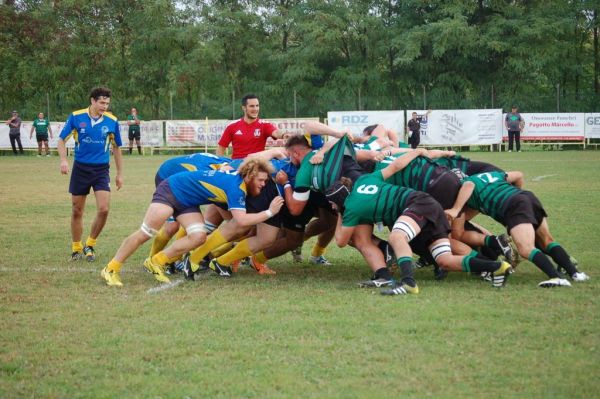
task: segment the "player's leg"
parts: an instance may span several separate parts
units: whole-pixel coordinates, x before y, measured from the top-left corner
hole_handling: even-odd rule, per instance
[[[45,148],[46,156],[50,156],[49,142],[47,139],[43,141],[44,146]]]
[[[402,214],[395,222],[389,235],[388,242],[392,247],[397,258],[396,262],[400,271],[400,280],[395,286],[388,290],[381,291],[383,295],[400,295],[409,293],[414,294],[420,293],[414,277],[414,266],[412,258],[412,252],[409,242],[420,233],[421,229],[415,220],[410,217]]]
[[[84,249],[84,253],[86,260],[91,262],[95,260],[95,248],[97,239],[106,223],[109,213],[110,199],[111,191],[101,190],[95,190],[94,193],[96,201],[96,214],[92,224],[89,236],[86,241]]]
[[[138,150],[138,154],[141,155],[142,153],[141,145],[140,140],[140,136],[139,134],[135,136],[135,142]]]
[[[545,217],[535,231],[537,244],[546,254],[550,256],[559,267],[565,270],[568,275],[575,281],[579,282],[589,280],[589,276],[582,272],[579,272],[573,263],[570,256],[560,244],[556,242],[550,232],[547,220]]]
[[[352,236],[351,245],[355,247],[361,254],[373,272],[371,279],[359,282],[359,287],[378,287],[391,286],[394,282],[392,274],[390,270],[386,265],[384,255],[377,245],[372,239],[373,231],[373,225],[357,225]]]
[[[122,243],[113,258],[103,270],[101,274],[109,286],[122,286],[119,273],[124,262],[130,256],[144,243],[156,235],[157,232],[167,218],[173,214],[173,208],[167,204],[152,202],[148,208],[140,228],[126,238]]]
[[[324,256],[327,247],[335,235],[335,228],[337,221],[337,214],[333,212],[330,207],[317,207],[318,217],[314,219],[306,226],[305,239],[317,235],[317,241],[313,246],[309,260],[312,263],[323,265],[332,265]]]
[[[37,140],[38,148],[38,156],[41,156],[42,154],[42,148],[43,140]]]
[[[520,223],[510,229],[510,233],[516,245],[520,255],[536,265],[541,270],[551,279],[542,282],[538,285],[542,287],[567,286],[570,286],[567,280],[561,279],[559,274],[547,256],[539,249],[535,245],[535,231],[533,225],[529,223]]]
[[[72,243],[72,251],[71,260],[83,259],[83,245],[82,241],[83,225],[83,217],[86,203],[87,195],[72,195],[71,229]]]

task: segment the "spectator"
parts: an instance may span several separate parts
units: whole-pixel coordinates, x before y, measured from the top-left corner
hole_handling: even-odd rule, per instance
[[[271,123],[262,122],[258,117],[260,107],[258,97],[252,93],[242,98],[242,110],[244,114],[241,119],[230,124],[226,127],[218,143],[216,155],[220,156],[224,156],[228,146],[231,143],[233,151],[231,157],[233,159],[239,159],[244,158],[248,155],[265,150],[267,138],[271,137],[278,139],[283,137],[284,132]]]
[[[17,155],[17,151],[15,141],[18,145],[20,154],[24,154],[23,148],[20,137],[20,130],[22,122],[18,115],[18,111],[14,110],[10,119],[6,123],[9,127],[9,135],[10,141],[12,148],[14,154]]]
[[[524,125],[524,120],[521,115],[518,111],[518,107],[513,104],[511,112],[506,114],[505,121],[505,125],[508,132],[508,137],[509,141],[508,148],[508,152],[512,152],[513,148],[513,141],[517,142],[516,143],[516,151],[521,152],[520,145],[520,135],[523,129]]]
[[[129,128],[128,132],[129,144],[129,154],[132,154],[133,145],[134,139],[137,146],[138,152],[141,156],[141,150],[140,139],[141,135],[140,130],[140,118],[135,107],[131,109],[131,114],[127,116],[127,123]]]
[[[408,121],[407,125],[408,135],[408,144],[414,149],[418,147],[420,143],[420,135],[421,123],[426,123],[428,115],[432,111],[428,110],[425,115],[420,116],[415,112],[412,113],[412,118]]]
[[[50,140],[52,137],[52,130],[48,119],[44,117],[44,115],[41,111],[33,122],[30,132],[30,139],[31,141],[34,129],[36,133],[36,138],[38,145],[38,157],[42,155],[42,144],[45,146],[46,156],[50,156],[49,146],[48,139],[48,133],[50,136]]]

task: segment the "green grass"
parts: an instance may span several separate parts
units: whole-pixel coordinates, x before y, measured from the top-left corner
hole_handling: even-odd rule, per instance
[[[545,276],[525,261],[501,291],[463,274],[453,274],[442,282],[434,281],[430,267],[416,271],[422,293],[417,296],[386,298],[373,291],[355,288],[355,283],[371,274],[354,249],[330,246],[327,255],[334,267],[292,264],[290,254],[270,262],[277,276],[260,276],[245,269],[229,281],[210,276],[153,295],[147,291],[156,285],[151,276],[140,269],[148,250],[147,244],[124,265],[122,290],[104,286],[98,273],[128,234],[138,228],[153,191],[154,172],[165,157],[125,157],[125,188],[113,194],[111,216],[98,242],[99,260],[94,264],[66,262],[70,250],[68,177],[59,175],[58,158],[0,157],[0,206],[3,218],[0,229],[0,397],[338,397],[342,398],[385,397],[598,397],[600,368],[600,303],[599,298],[600,152],[529,152],[519,153],[471,153],[471,159],[490,161],[504,168],[525,171],[527,188],[537,193],[548,212],[552,232],[593,279],[568,289],[543,290],[536,286]],[[88,233],[94,210],[93,197],[89,197],[84,234]],[[503,229],[481,217],[479,222],[499,233]],[[304,245],[305,257],[311,245]]]

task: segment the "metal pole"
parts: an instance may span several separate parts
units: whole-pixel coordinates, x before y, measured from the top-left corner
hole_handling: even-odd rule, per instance
[[[362,110],[362,104],[361,93],[361,89],[359,86],[358,91],[358,110]]]
[[[494,86],[492,83],[491,88],[491,107],[493,110],[494,106]]]
[[[50,117],[49,104],[49,94],[47,91],[46,95],[47,103],[47,112],[46,117],[49,121]]]
[[[426,93],[426,89],[425,85],[422,85],[423,93],[423,109],[426,110],[427,108]]]
[[[293,97],[294,105],[294,118],[297,118],[297,100],[296,95],[297,97],[297,92],[295,88],[294,91],[294,99]]]
[[[236,119],[235,116],[235,92],[232,88],[232,119]]]
[[[173,92],[170,92],[170,119],[173,120]]]
[[[557,112],[560,112],[560,85],[558,82],[556,85],[556,96],[557,108]]]

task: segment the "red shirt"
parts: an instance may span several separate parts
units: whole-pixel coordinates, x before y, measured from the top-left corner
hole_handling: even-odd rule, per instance
[[[271,123],[263,122],[258,119],[249,124],[245,122],[243,118],[228,125],[224,131],[218,143],[219,146],[226,147],[231,143],[233,148],[232,159],[239,159],[244,158],[250,154],[262,151],[265,149],[267,139],[273,132],[277,130],[277,127]]]

